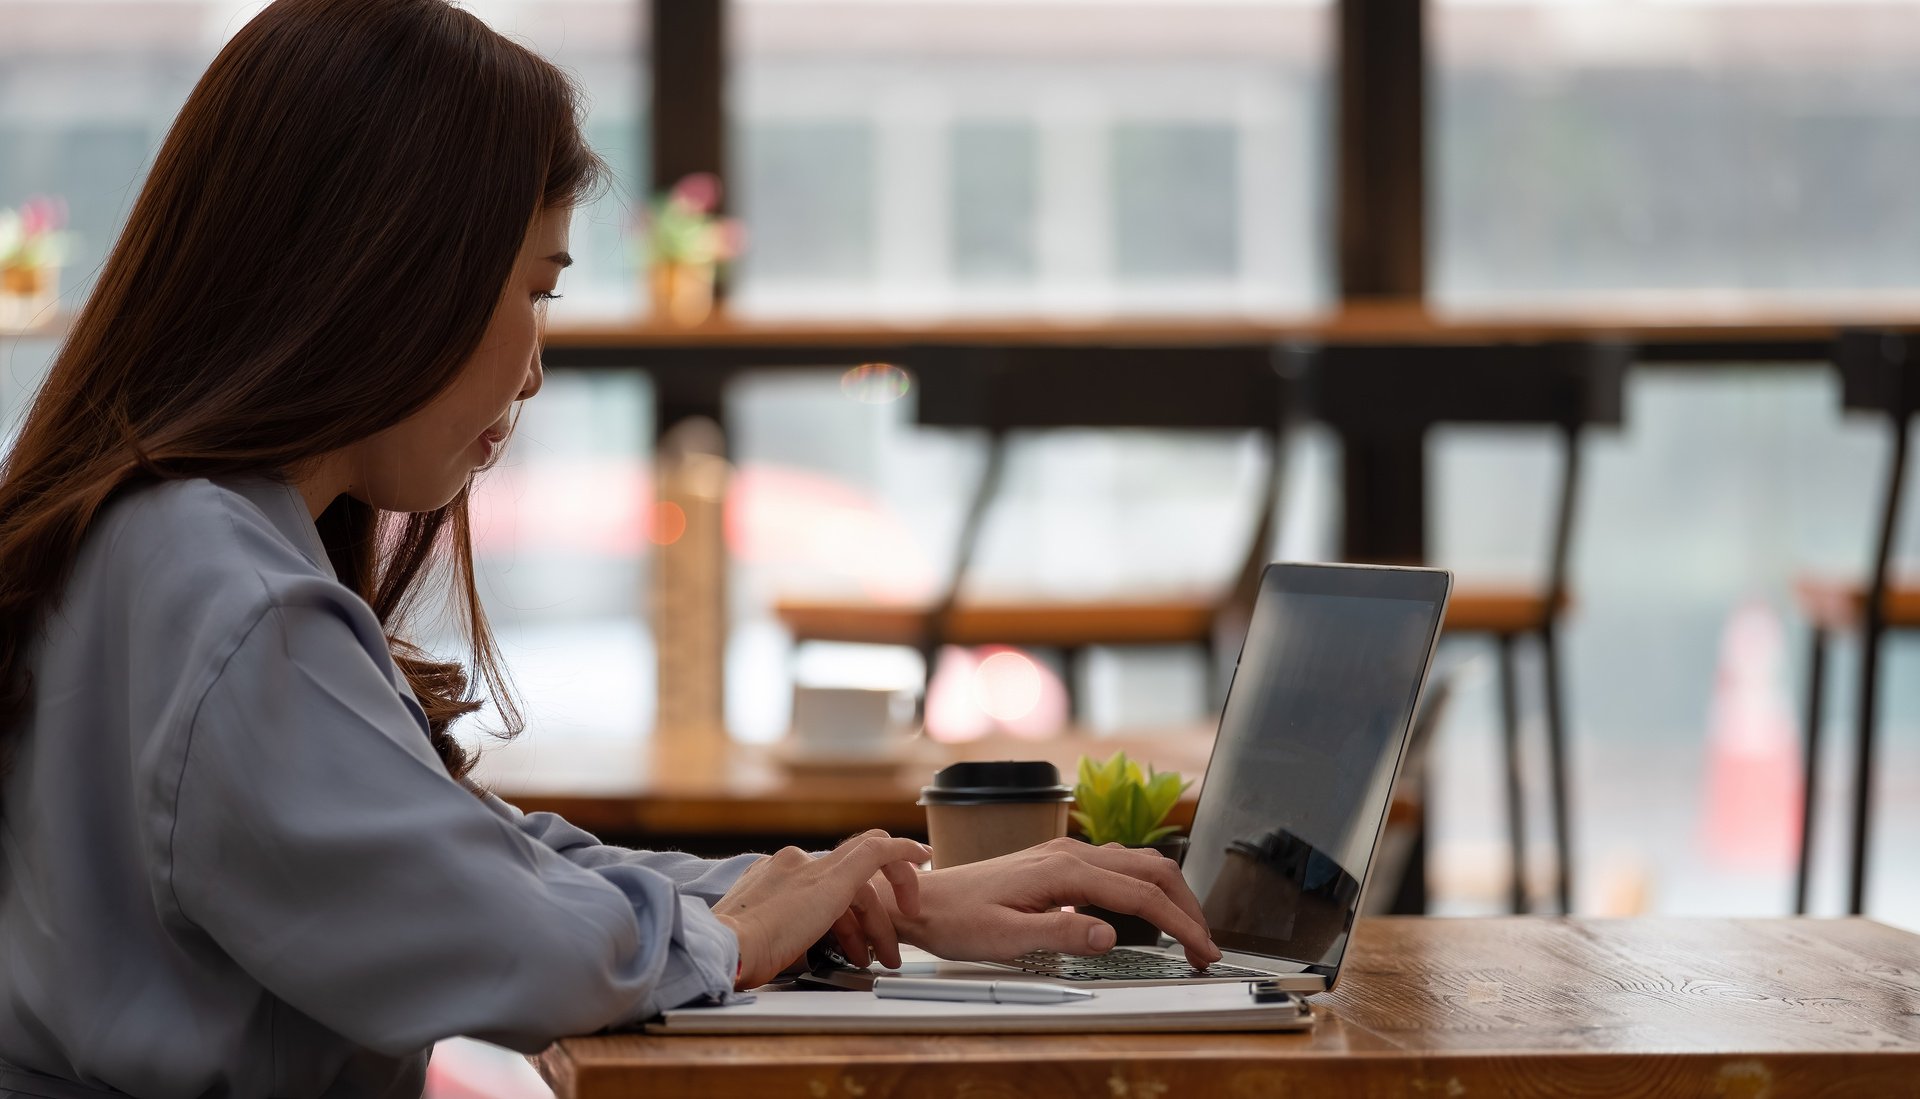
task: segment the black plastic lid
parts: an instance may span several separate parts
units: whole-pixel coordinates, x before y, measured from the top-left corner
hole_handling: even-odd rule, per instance
[[[1072,800],[1072,788],[1062,784],[1056,765],[1045,761],[956,762],[936,773],[932,784],[922,788],[918,804],[960,805],[1027,802],[1067,802]]]

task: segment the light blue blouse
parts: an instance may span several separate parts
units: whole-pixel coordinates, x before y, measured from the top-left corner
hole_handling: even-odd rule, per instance
[[[431,1043],[461,1034],[531,1053],[558,1037],[631,1021],[732,988],[738,943],[709,909],[756,855],[720,862],[609,847],[551,814],[527,814],[452,780],[428,744],[425,716],[388,653],[376,615],[335,578],[300,494],[271,480],[217,483],[200,480],[148,486],[113,502],[89,533],[63,597],[35,645],[32,702],[0,803],[0,1096],[280,1097],[419,1096]]]

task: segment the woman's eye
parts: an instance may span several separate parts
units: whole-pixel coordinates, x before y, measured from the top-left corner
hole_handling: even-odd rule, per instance
[[[542,303],[560,299],[563,295],[553,292],[536,292],[533,296],[535,303]]]

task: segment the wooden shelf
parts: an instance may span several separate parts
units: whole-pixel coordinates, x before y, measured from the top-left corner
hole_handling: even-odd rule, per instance
[[[794,771],[782,765],[777,747],[708,742],[664,732],[627,741],[526,732],[519,740],[487,748],[475,778],[526,812],[550,811],[605,839],[644,839],[649,846],[772,836],[841,837],[876,826],[897,834],[924,835],[926,810],[917,803],[920,789],[941,766],[964,760],[1035,759],[1053,762],[1070,785],[1082,753],[1104,758],[1121,749],[1143,764],[1178,771],[1195,782],[1171,812],[1170,823],[1189,827],[1213,746],[1214,727],[1198,726],[1116,737],[1094,736],[1073,729],[1042,740],[997,736],[958,744],[920,743],[918,753],[889,773]],[[1410,792],[1397,792],[1389,814],[1390,824],[1412,823],[1419,814]]]
[[[557,349],[624,348],[805,348],[889,347],[908,344],[995,343],[1146,345],[1300,341],[1356,343],[1474,343],[1607,338],[1656,343],[1804,343],[1831,340],[1841,328],[1865,327],[1920,330],[1920,297],[1827,304],[1788,301],[1717,305],[1676,297],[1673,305],[1657,307],[1644,304],[1492,311],[1438,311],[1411,301],[1357,304],[1335,311],[1295,316],[1129,316],[1093,319],[991,318],[780,320],[721,316],[699,327],[681,328],[639,319],[555,323],[547,332],[546,346]]]
[[[1879,328],[1920,332],[1920,295],[1829,301],[1743,299],[1738,305],[1674,294],[1658,307],[1639,300],[1629,304],[1490,310],[1439,310],[1414,302],[1387,301],[1353,304],[1337,310],[1295,315],[1148,315],[1049,319],[1042,317],[837,318],[824,320],[725,316],[693,328],[666,325],[644,317],[556,321],[546,332],[546,347],[561,350],[621,348],[672,349],[722,348],[889,347],[906,344],[991,343],[1158,345],[1299,341],[1353,343],[1468,343],[1607,338],[1656,343],[1804,343],[1830,340],[1843,328]],[[0,329],[0,337],[45,339],[63,337],[77,314],[67,312],[31,329]]]
[[[966,603],[955,607],[940,637],[951,644],[1078,645],[1093,644],[1180,644],[1204,641],[1212,629],[1217,607],[1210,599],[1184,601],[1081,603],[1035,601],[1019,603]],[[798,639],[918,645],[927,634],[931,610],[923,606],[787,599],[776,603],[775,614]]]

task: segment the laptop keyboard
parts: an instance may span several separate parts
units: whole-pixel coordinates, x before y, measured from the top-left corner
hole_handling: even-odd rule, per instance
[[[1216,979],[1221,977],[1258,979],[1270,977],[1270,973],[1222,963],[1200,970],[1177,958],[1141,950],[1119,948],[1097,956],[1080,956],[1044,951],[1036,951],[1013,959],[1011,964],[1023,971],[1066,981]]]

